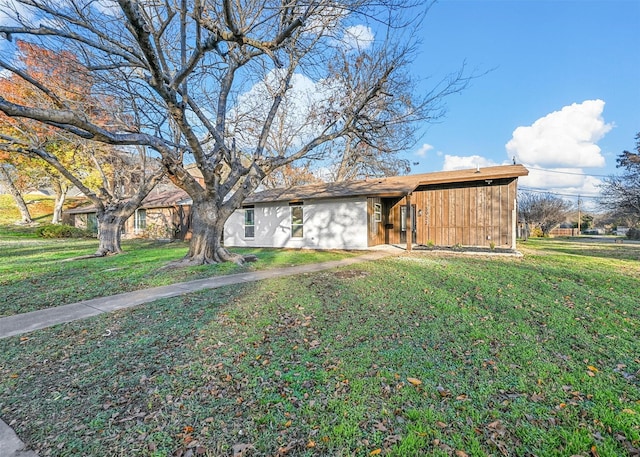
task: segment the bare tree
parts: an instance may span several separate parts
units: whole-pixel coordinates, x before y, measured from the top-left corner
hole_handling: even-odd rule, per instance
[[[550,231],[557,225],[566,219],[572,206],[570,203],[549,193],[519,192],[518,197],[518,216],[519,220],[527,225],[540,228],[544,236],[548,236]]]
[[[623,151],[617,158],[617,167],[624,170],[622,175],[606,177],[601,188],[601,198],[599,202],[600,206],[605,210],[616,215],[618,219],[625,219],[632,225],[640,222],[640,132],[635,136],[636,142],[635,152],[631,151]]]
[[[417,130],[421,123],[436,121],[444,116],[445,110],[443,102],[447,96],[461,91],[466,88],[471,77],[464,77],[464,66],[457,72],[449,75],[437,83],[432,90],[426,93],[419,93],[415,88],[415,83],[406,70],[410,60],[415,57],[413,53],[405,51],[392,55],[376,48],[361,53],[357,59],[349,59],[349,55],[343,55],[341,61],[331,67],[339,81],[340,91],[355,94],[367,79],[375,78],[375,72],[361,71],[362,67],[371,69],[393,67],[394,71],[388,75],[389,83],[376,99],[358,114],[355,129],[332,145],[332,159],[331,176],[333,180],[339,181],[405,174],[411,170],[409,161],[398,156],[399,152],[405,151],[414,146],[417,140]]]
[[[34,178],[46,179],[56,192],[56,201],[53,220],[55,224],[60,214],[70,184],[74,185],[92,201],[97,212],[99,247],[94,256],[122,253],[120,238],[122,225],[134,212],[141,202],[163,176],[163,169],[148,158],[145,147],[131,148],[127,151],[117,150],[114,146],[84,138],[55,123],[34,120],[27,116],[9,117],[0,111],[0,153],[13,159],[15,163],[27,163],[22,168]],[[20,41],[15,66],[3,63],[12,70],[9,76],[0,78],[0,86],[3,90],[3,103],[16,107],[20,103],[29,103],[29,110],[37,112],[58,112],[59,107],[68,107],[79,117],[94,116],[96,125],[124,125],[123,120],[112,115],[112,111],[118,112],[118,106],[109,98],[93,94],[93,81],[87,68],[80,64],[74,54],[68,52],[58,53]]]
[[[266,176],[281,167],[303,158],[322,158],[326,151],[322,146],[337,141],[359,139],[373,145],[385,130],[387,108],[380,103],[390,95],[409,94],[409,87],[398,87],[414,49],[411,31],[426,11],[423,2],[394,0],[303,0],[179,1],[119,0],[115,3],[93,0],[14,0],[2,8],[7,16],[13,6],[24,7],[22,14],[13,13],[15,24],[0,26],[0,33],[10,40],[14,36],[38,42],[52,49],[65,49],[74,53],[91,72],[95,94],[117,100],[132,123],[126,128],[108,125],[89,112],[81,111],[47,91],[41,80],[30,82],[51,97],[51,107],[46,109],[10,102],[0,96],[0,110],[10,116],[28,117],[91,140],[117,145],[140,145],[157,151],[170,179],[192,197],[192,236],[186,263],[206,263],[232,260],[242,263],[243,257],[231,254],[220,244],[224,223]],[[437,108],[441,100],[437,96],[418,101],[423,114],[398,96],[393,119],[411,122],[427,117],[429,103]],[[295,81],[302,77],[314,84],[306,92],[307,108],[295,113],[295,117],[282,116],[293,99]],[[276,123],[289,120],[285,141],[273,142]],[[195,162],[203,177],[203,185],[186,171],[185,160]],[[0,57],[0,66],[24,77],[25,72]],[[349,70],[349,80],[338,70],[346,65]],[[461,77],[451,87],[465,84]]]

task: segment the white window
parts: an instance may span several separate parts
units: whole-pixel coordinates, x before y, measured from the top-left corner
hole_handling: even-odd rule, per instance
[[[144,209],[137,209],[134,216],[134,230],[139,231],[143,231],[145,230],[147,226],[146,221],[146,210]]]
[[[374,221],[377,222],[381,222],[382,220],[382,205],[379,203],[374,203]]]
[[[253,208],[245,208],[244,212],[244,230],[245,238],[254,238],[255,234],[255,212]]]
[[[303,206],[300,204],[295,204],[290,206],[291,210],[291,238],[302,238],[304,233],[303,226],[304,215]]]

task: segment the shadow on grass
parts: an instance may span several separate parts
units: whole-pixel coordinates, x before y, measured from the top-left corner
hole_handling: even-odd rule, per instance
[[[626,455],[639,439],[638,406],[633,403],[638,385],[633,373],[640,368],[633,355],[639,352],[636,323],[629,314],[637,304],[628,290],[630,278],[613,275],[592,280],[590,263],[573,263],[571,280],[554,256],[519,260],[421,256],[411,255],[327,271],[200,292],[35,333],[25,340],[14,338],[0,342],[0,415],[15,422],[19,435],[43,452],[57,455],[122,455],[178,455],[191,450],[231,456],[234,444],[253,447],[253,455],[367,455],[405,456],[409,455],[498,454],[503,448],[511,455],[587,455],[595,446],[601,455]]]

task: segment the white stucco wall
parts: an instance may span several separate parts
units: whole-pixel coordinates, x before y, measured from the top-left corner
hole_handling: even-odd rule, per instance
[[[367,226],[367,205],[366,198],[344,199],[307,201],[302,205],[304,209],[304,236],[300,238],[291,238],[291,209],[288,202],[283,202],[255,205],[255,237],[251,238],[244,238],[244,209],[237,210],[226,222],[224,232],[224,242],[226,247],[274,247],[324,249],[368,249]]]

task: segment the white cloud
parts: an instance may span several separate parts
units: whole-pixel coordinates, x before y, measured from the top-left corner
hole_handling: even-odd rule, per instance
[[[519,186],[529,188],[567,195],[573,195],[592,196],[599,195],[600,191],[598,186],[603,182],[596,177],[585,175],[581,168],[548,168],[540,169],[540,165],[528,165],[529,175],[524,177],[519,177]]]
[[[93,3],[93,7],[99,12],[105,15],[113,17],[122,17],[122,11],[118,3],[114,0],[99,0],[94,2]]]
[[[491,160],[477,155],[467,156],[455,156],[446,154],[444,157],[443,171],[467,169],[475,168],[479,166],[482,167],[494,166],[499,165]]]
[[[530,126],[516,128],[511,139],[506,145],[508,157],[515,157],[518,162],[526,164],[536,163],[543,167],[602,167],[606,163],[600,148],[596,143],[601,139],[612,129],[613,125],[605,123],[602,114],[605,102],[601,100],[587,100],[580,104],[576,103],[566,106],[539,119]]]
[[[322,125],[314,121],[313,111],[317,111],[317,106],[326,96],[325,89],[306,76],[295,73],[289,82],[290,87],[287,92],[281,105],[273,129],[270,146],[282,150],[288,147],[295,147],[317,134]],[[283,70],[275,69],[267,73],[262,81],[257,82],[246,92],[240,95],[236,104],[229,114],[229,118],[233,126],[233,132],[240,148],[244,149],[254,147],[275,95],[281,89],[282,79],[286,74]]]
[[[362,25],[357,25],[346,28],[342,40],[342,42],[350,49],[366,50],[370,47],[374,40],[374,35],[370,27]]]
[[[425,142],[414,154],[419,157],[426,157],[427,153],[430,151],[434,149],[434,147],[433,146],[426,143]]]

